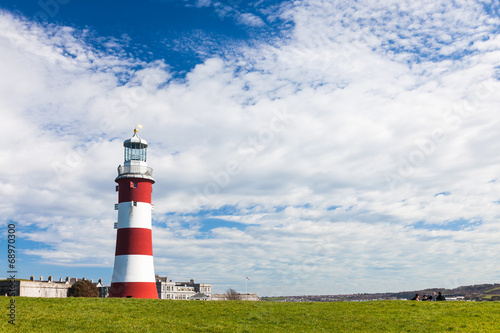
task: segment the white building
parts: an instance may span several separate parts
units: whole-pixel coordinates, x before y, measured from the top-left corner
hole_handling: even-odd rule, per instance
[[[156,274],[156,283],[158,294],[159,299],[182,300],[188,300],[192,299],[203,300],[207,300],[211,299],[211,284],[195,283],[193,279],[188,282],[173,282],[172,280],[168,280],[168,276],[162,277]]]
[[[6,280],[0,281],[0,295],[18,296],[27,297],[58,298],[68,298],[69,290],[75,282],[86,279],[71,278],[67,277],[64,281],[61,277],[59,280],[54,280],[52,276],[49,276],[47,280],[44,280],[42,275],[39,280],[35,280],[33,275],[29,280]],[[103,287],[101,278],[97,283],[92,282],[101,291]]]

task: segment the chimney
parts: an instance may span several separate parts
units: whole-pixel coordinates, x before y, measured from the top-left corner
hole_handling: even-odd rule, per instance
[[[32,274],[30,277],[30,281],[34,281],[34,277]]]
[[[67,285],[70,281],[70,278],[68,277],[66,277],[65,282]]]
[[[40,276],[40,281],[43,281],[43,276]]]
[[[60,277],[59,282],[62,283],[63,282],[62,277]]]
[[[194,279],[190,279],[190,283],[193,284],[194,284]]]
[[[102,284],[102,280],[101,278],[97,281],[101,284]]]
[[[51,276],[48,277],[48,282],[53,282],[53,277]]]

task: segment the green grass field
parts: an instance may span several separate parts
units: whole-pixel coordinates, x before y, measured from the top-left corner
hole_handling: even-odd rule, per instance
[[[440,332],[451,331],[474,332],[500,332],[500,302],[428,302],[392,301],[306,303],[219,301],[171,301],[163,300],[78,298],[56,299],[29,298],[19,297],[15,298],[16,312],[16,325],[8,324],[7,308],[10,298],[2,296],[1,303],[4,313],[0,325],[0,332],[184,332],[379,332]]]

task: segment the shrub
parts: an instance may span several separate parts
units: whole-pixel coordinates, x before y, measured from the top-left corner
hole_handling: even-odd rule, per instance
[[[241,299],[240,294],[236,292],[236,291],[231,288],[226,291],[225,296],[226,300],[239,300]]]
[[[77,297],[98,297],[99,293],[98,289],[91,281],[87,280],[82,280],[84,281],[78,281],[69,289],[70,296]]]

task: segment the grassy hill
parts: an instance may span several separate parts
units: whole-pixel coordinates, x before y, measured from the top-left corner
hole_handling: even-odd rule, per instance
[[[16,309],[16,322],[14,326],[8,323],[8,318],[5,314],[0,322],[0,332],[61,332],[65,331],[84,332],[353,332],[418,332],[441,331],[484,332],[500,332],[500,302],[427,302],[393,301],[307,303],[220,301],[169,301],[165,300],[77,298],[57,299],[29,298],[18,297],[15,299]],[[1,296],[0,305],[6,314],[10,298]]]

